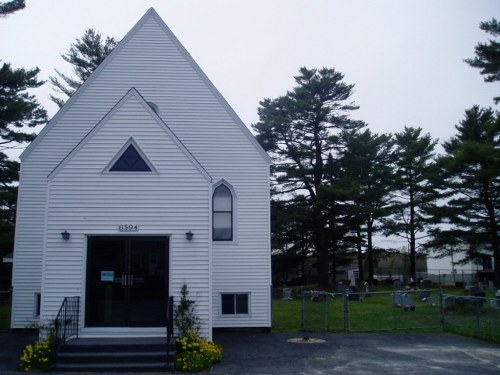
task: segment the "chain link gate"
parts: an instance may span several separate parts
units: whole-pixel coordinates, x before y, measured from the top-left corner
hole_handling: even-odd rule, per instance
[[[345,329],[344,324],[344,305],[342,301],[343,297],[342,293],[333,293],[325,291],[305,290],[301,290],[301,330],[314,332],[329,331],[341,331]]]
[[[403,291],[385,292],[352,292],[348,290],[342,293],[330,293],[325,291],[301,290],[302,301],[301,310],[301,330],[315,332],[324,331],[348,331],[352,332],[371,331],[384,331],[408,329],[438,329],[442,327],[440,310],[440,290],[423,290],[408,292]]]

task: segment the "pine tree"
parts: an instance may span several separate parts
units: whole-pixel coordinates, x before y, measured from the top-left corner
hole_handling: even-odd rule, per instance
[[[500,116],[490,108],[482,108],[475,106],[465,112],[465,117],[456,127],[458,134],[443,144],[446,154],[439,160],[445,180],[445,186],[452,195],[445,205],[441,206],[441,215],[446,218],[451,228],[441,230],[437,239],[444,243],[443,239],[447,239],[452,243],[459,238],[463,246],[458,248],[466,251],[467,260],[472,260],[485,253],[490,253],[494,256],[495,270],[495,284],[500,286],[500,241],[499,237],[500,229],[499,221],[500,213]]]
[[[55,92],[64,94],[69,99],[74,93],[111,52],[118,43],[113,37],[102,38],[100,33],[89,27],[84,33],[81,39],[77,38],[75,42],[71,44],[69,51],[65,54],[61,55],[64,61],[72,65],[73,72],[76,76],[75,78],[64,74],[55,69],[57,76],[49,78],[54,87]],[[50,99],[60,107],[64,106],[65,100],[54,95],[50,95]]]
[[[433,214],[434,204],[441,196],[438,190],[438,175],[434,166],[434,151],[437,141],[432,139],[430,134],[422,134],[422,128],[405,127],[404,131],[395,134],[396,147],[394,151],[396,172],[393,186],[396,197],[392,208],[394,213],[392,218],[385,221],[385,234],[390,235],[396,235],[406,240],[408,245],[410,264],[409,276],[416,281],[416,259],[419,242],[428,236],[429,225],[437,223]]]
[[[38,68],[27,70],[22,68],[18,69],[12,69],[10,64],[4,63],[0,69],[0,149],[4,149],[14,147],[18,144],[32,141],[37,134],[31,133],[26,133],[23,129],[27,127],[32,128],[38,125],[44,124],[47,120],[47,115],[45,111],[34,97],[27,90],[39,87],[44,84],[44,81],[39,81],[37,77],[39,70]]]
[[[374,268],[376,248],[373,243],[373,236],[381,230],[380,221],[389,215],[389,204],[391,200],[391,195],[393,175],[393,162],[394,154],[392,150],[394,142],[389,134],[373,134],[369,129],[361,133],[348,133],[344,135],[346,148],[342,153],[341,163],[343,171],[343,180],[350,185],[350,198],[352,202],[351,211],[353,215],[353,230],[355,234],[360,278],[364,278],[362,256],[362,248],[365,244],[368,269],[368,279],[371,283],[374,278]]]
[[[275,180],[275,188],[284,196],[301,196],[306,199],[311,209],[311,229],[314,246],[317,256],[319,283],[324,286],[329,284],[329,241],[325,231],[327,223],[322,188],[325,184],[325,163],[330,153],[335,153],[338,146],[338,132],[347,128],[358,128],[364,124],[349,119],[347,114],[359,107],[349,101],[354,86],[343,82],[344,76],[339,72],[329,68],[315,69],[300,68],[300,74],[294,78],[297,86],[285,95],[274,99],[263,99],[258,110],[260,119],[253,127],[257,133],[257,139],[265,149],[269,151],[274,161],[273,173]]]
[[[475,68],[480,69],[480,74],[484,76],[485,82],[493,82],[500,81],[500,43],[496,40],[489,40],[489,43],[478,43],[475,48],[476,57],[473,58],[465,59],[466,63]],[[480,29],[486,32],[496,38],[500,36],[500,24],[494,17],[491,21],[481,22],[480,25]],[[494,97],[495,103],[500,102],[500,97]]]
[[[4,17],[9,14],[23,9],[25,8],[25,0],[14,0],[6,2],[1,2],[0,5],[0,17]]]

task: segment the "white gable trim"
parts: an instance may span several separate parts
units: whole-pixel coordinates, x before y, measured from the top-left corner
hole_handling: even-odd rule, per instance
[[[153,8],[150,8],[107,57],[96,69],[90,76],[68,100],[65,104],[45,126],[20,156],[20,160],[23,161],[28,157],[31,152],[45,136],[50,130],[68,110],[100,73],[110,62],[119,53],[138,30],[151,18],[155,20],[178,48],[202,80],[213,93],[230,116],[241,129],[244,135],[249,139],[266,163],[271,164],[271,159],[257,141],[250,131],[201,69],[184,47]]]
[[[190,63],[201,79],[218,100],[233,120],[241,129],[243,133],[251,142],[262,157],[264,161],[271,165],[272,162],[270,157],[267,153],[257,141],[253,135],[233,109],[218,90],[213,84],[189,53],[152,7],[149,11],[152,11],[151,15],[156,19],[158,23],[169,37],[177,46],[188,62]]]
[[[171,130],[146,101],[135,88],[131,88],[124,96],[94,127],[80,142],[59,164],[48,176],[49,181],[53,179],[58,173],[86,143],[109,119],[113,115],[120,110],[123,105],[129,98],[134,97],[141,103],[146,112],[156,121],[171,138],[173,141],[192,163],[200,172],[208,182],[211,182],[211,177],[203,167]],[[152,168],[153,172],[157,171],[153,168]],[[151,163],[147,164],[152,167]],[[119,154],[121,155],[122,148]],[[108,166],[104,171],[106,171],[109,166]]]
[[[50,130],[78,99],[87,88],[110,62],[124,47],[128,41],[145,22],[150,18],[152,13],[156,13],[153,8],[150,8],[136,24],[105,59],[94,71],[90,76],[65,103],[64,105],[46,125],[32,142],[27,147],[20,156],[20,160],[23,161],[28,157],[31,152]]]

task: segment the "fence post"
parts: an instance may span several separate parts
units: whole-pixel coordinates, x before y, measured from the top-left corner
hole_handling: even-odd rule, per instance
[[[442,330],[444,331],[445,323],[444,301],[443,290],[441,287],[439,290],[439,302],[440,320],[440,325]]]
[[[76,338],[78,338],[80,319],[79,320],[80,314],[80,299],[79,297],[76,301],[77,309],[76,307],[77,312],[76,321]]]
[[[325,292],[324,297],[325,295],[325,301],[324,305],[325,311],[324,310],[325,316],[325,328],[327,332],[329,330],[328,317],[329,308],[328,293]]]
[[[343,293],[344,307],[344,330],[346,331],[350,331],[349,311],[349,295],[350,294],[346,293],[344,295]]]
[[[483,301],[479,299],[477,299],[474,301],[476,306],[475,312],[476,310],[476,332],[477,336],[480,336],[480,312],[482,305]]]
[[[302,287],[300,288],[301,292],[301,330],[304,331],[305,329],[305,314],[304,297],[304,291]]]
[[[393,291],[392,297],[393,297],[391,306],[392,304],[393,320],[393,330],[396,330],[397,324],[397,313],[396,304],[394,298],[400,298],[395,296]],[[399,303],[399,300],[397,300],[398,302],[396,303]]]

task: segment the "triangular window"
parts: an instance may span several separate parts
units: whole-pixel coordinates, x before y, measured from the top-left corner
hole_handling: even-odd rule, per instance
[[[111,172],[151,172],[151,169],[141,155],[134,146],[133,144],[130,144],[112,166],[109,170]]]

